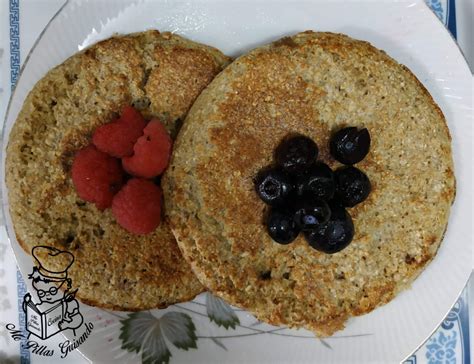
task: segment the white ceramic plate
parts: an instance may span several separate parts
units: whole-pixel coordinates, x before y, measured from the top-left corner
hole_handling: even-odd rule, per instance
[[[28,57],[9,105],[4,134],[6,139],[28,92],[48,70],[79,50],[114,33],[126,33],[153,28],[172,31],[194,40],[218,47],[228,55],[236,56],[254,47],[286,35],[309,29],[342,32],[356,38],[367,40],[410,68],[424,84],[445,113],[452,136],[457,182],[457,195],[444,241],[436,258],[410,288],[388,304],[367,315],[349,320],[346,329],[325,340],[317,340],[309,331],[278,328],[257,322],[252,316],[205,295],[201,295],[192,302],[131,316],[126,313],[110,312],[80,305],[85,322],[93,322],[94,328],[90,336],[78,349],[89,359],[99,362],[135,362],[143,355],[164,359],[171,353],[170,361],[199,363],[220,362],[325,362],[400,362],[425,341],[449,311],[467,281],[471,268],[472,214],[471,208],[472,164],[471,156],[472,134],[472,89],[470,72],[458,48],[444,27],[421,0],[375,2],[371,1],[289,1],[285,2],[255,1],[226,2],[222,1],[174,2],[164,0],[150,1],[78,1],[70,0],[48,25]],[[21,250],[14,236],[8,209],[5,184],[2,177],[2,188],[8,231],[18,264],[25,278],[32,268],[32,259]],[[140,334],[148,332],[151,339],[146,345]],[[63,333],[72,341],[74,337],[69,329]],[[181,344],[190,350],[177,348]],[[83,326],[76,338],[85,330]],[[172,321],[177,324],[170,330]]]

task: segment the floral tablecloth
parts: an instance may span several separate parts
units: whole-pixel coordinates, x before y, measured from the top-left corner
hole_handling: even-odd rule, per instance
[[[32,45],[45,25],[65,0],[1,0],[0,8],[0,120],[3,120],[6,106],[11,91],[17,79],[20,67]],[[473,335],[469,325],[473,326],[474,316],[474,279],[472,278],[454,306],[440,326],[424,344],[408,359],[405,363],[471,363],[470,359]],[[22,299],[26,291],[25,283],[15,264],[13,253],[9,246],[5,228],[0,225],[0,363],[28,363],[51,362],[51,360],[20,347],[19,342],[13,339],[6,328],[7,323],[18,322]],[[458,38],[461,48],[472,66],[472,48],[474,43],[471,34],[467,34],[472,27],[472,18],[463,14],[469,0],[425,0],[443,23],[447,26],[453,37]],[[85,363],[89,361],[74,351],[68,355],[67,362],[76,363]],[[58,342],[63,338],[57,337]]]

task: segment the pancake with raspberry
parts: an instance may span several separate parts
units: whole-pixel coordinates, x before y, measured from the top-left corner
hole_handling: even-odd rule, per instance
[[[104,308],[133,311],[154,308],[162,308],[174,303],[191,299],[204,289],[182,257],[169,227],[163,220],[152,233],[138,235],[128,231],[118,224],[111,208],[86,201],[79,196],[72,182],[72,165],[77,152],[90,145],[94,132],[100,127],[118,118],[126,106],[132,105],[141,112],[146,120],[159,119],[173,139],[196,97],[228,63],[229,59],[216,49],[190,41],[173,34],[149,31],[123,36],[118,36],[100,42],[73,56],[47,73],[35,86],[28,96],[10,134],[6,162],[6,177],[11,215],[17,240],[26,252],[30,253],[34,246],[45,245],[74,253],[75,263],[67,273],[78,289],[77,297],[85,303]],[[115,213],[124,224],[137,232],[148,231],[155,222],[139,225],[137,221],[128,219],[129,198],[136,202],[149,189],[158,199],[162,194],[151,187],[149,182],[129,183],[115,205]],[[127,162],[127,168],[142,173],[142,164],[135,159]],[[102,136],[114,134],[110,129],[96,137],[99,146],[104,141]],[[109,207],[111,196],[99,196],[97,200]],[[110,153],[121,153],[121,145],[111,146]],[[157,170],[164,168],[161,164],[153,167]],[[99,181],[102,176],[99,172],[95,175]]]
[[[163,189],[171,226],[183,253],[202,283],[216,294],[231,303],[251,311],[260,319],[273,324],[308,328],[323,337],[343,328],[350,316],[362,315],[391,300],[414,280],[436,254],[446,227],[455,189],[450,135],[443,114],[426,89],[408,69],[368,43],[341,34],[305,32],[256,49],[234,61],[206,88],[193,105],[175,144],[171,162],[163,178]],[[301,233],[290,245],[277,244],[268,234],[264,221],[268,208],[255,192],[254,177],[265,167],[272,164],[276,147],[290,133],[307,136],[319,146],[319,160],[335,169],[342,165],[330,156],[329,137],[344,127],[367,128],[371,136],[370,153],[355,166],[367,175],[373,190],[365,201],[349,209],[355,230],[353,241],[342,251],[328,254],[312,248]]]

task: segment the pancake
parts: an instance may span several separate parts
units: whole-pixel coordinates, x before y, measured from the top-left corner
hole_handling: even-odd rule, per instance
[[[414,280],[436,254],[446,227],[455,189],[450,135],[441,111],[425,88],[408,69],[368,43],[340,34],[307,31],[256,49],[236,60],[217,77],[198,98],[189,113],[175,145],[171,163],[162,181],[171,228],[185,257],[202,283],[220,297],[255,314],[257,318],[272,324],[307,329],[326,337],[343,328],[349,317],[364,314],[391,300]],[[258,171],[272,163],[275,147],[288,133],[299,133],[311,137],[320,147],[320,159],[334,168],[341,166],[329,154],[328,142],[331,133],[345,126],[367,127],[373,142],[369,155],[356,166],[367,174],[372,184],[372,192],[366,201],[349,210],[354,222],[355,234],[353,242],[339,253],[328,255],[312,249],[301,234],[291,245],[279,245],[270,238],[263,222],[267,208],[256,194],[252,180]]]
[[[194,100],[207,85],[228,63],[229,59],[216,49],[193,42],[173,34],[148,31],[104,40],[73,56],[47,73],[35,86],[28,96],[10,134],[7,151],[6,176],[11,214],[17,239],[24,250],[29,253],[36,245],[47,245],[74,253],[75,261],[68,273],[78,291],[77,296],[82,302],[98,307],[131,311],[168,306],[174,303],[191,299],[204,289],[182,257],[168,224],[163,223],[151,234],[140,236],[130,234],[117,224],[109,208],[101,213],[93,204],[85,202],[78,197],[72,184],[70,170],[75,152],[90,143],[92,134],[96,127],[110,121],[119,114],[124,106],[131,104],[140,109],[146,118],[159,118],[174,136]]]

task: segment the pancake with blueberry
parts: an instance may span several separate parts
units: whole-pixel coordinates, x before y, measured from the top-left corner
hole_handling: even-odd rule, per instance
[[[155,137],[165,140],[168,134],[174,137],[194,100],[208,84],[229,62],[229,58],[214,48],[193,42],[174,34],[148,31],[129,35],[114,37],[100,42],[73,56],[47,73],[34,87],[26,99],[9,137],[6,162],[6,177],[11,215],[17,240],[26,252],[30,253],[34,246],[43,245],[71,252],[75,257],[75,263],[68,271],[80,300],[93,306],[130,311],[161,307],[191,299],[204,289],[182,256],[169,226],[163,220],[158,227],[160,207],[147,205],[147,209],[140,210],[130,204],[130,196],[140,200],[138,206],[143,206],[149,198],[160,199],[161,193],[158,188],[159,180],[129,180],[126,187],[117,192],[124,178],[120,160],[98,151],[90,144],[98,129],[103,132],[93,142],[98,146],[104,144],[120,145],[113,127],[104,124],[123,122],[125,113],[129,124],[135,110],[139,110],[147,123],[140,119],[141,126],[134,139],[145,133],[136,143],[156,143]],[[86,173],[92,173],[96,182],[111,182],[109,195],[88,198],[100,189],[84,185],[92,177]],[[123,162],[126,171],[138,175],[136,161]],[[147,221],[130,221],[130,214],[139,212]],[[73,161],[76,161],[76,185],[73,184]],[[134,155],[128,159],[136,158],[137,150],[132,142]],[[117,193],[114,198],[115,204],[111,209],[112,193]],[[127,131],[121,138],[125,140],[131,133]],[[160,172],[165,165],[157,165]],[[150,213],[155,214],[150,221]]]
[[[174,148],[172,159],[163,181],[168,215],[173,232],[183,253],[201,282],[216,294],[232,304],[247,309],[267,323],[309,329],[322,337],[343,328],[349,317],[364,314],[391,300],[411,283],[434,257],[442,240],[455,191],[450,135],[443,114],[426,89],[408,69],[368,43],[341,34],[309,32],[295,35],[256,49],[234,61],[200,95],[189,112]]]

